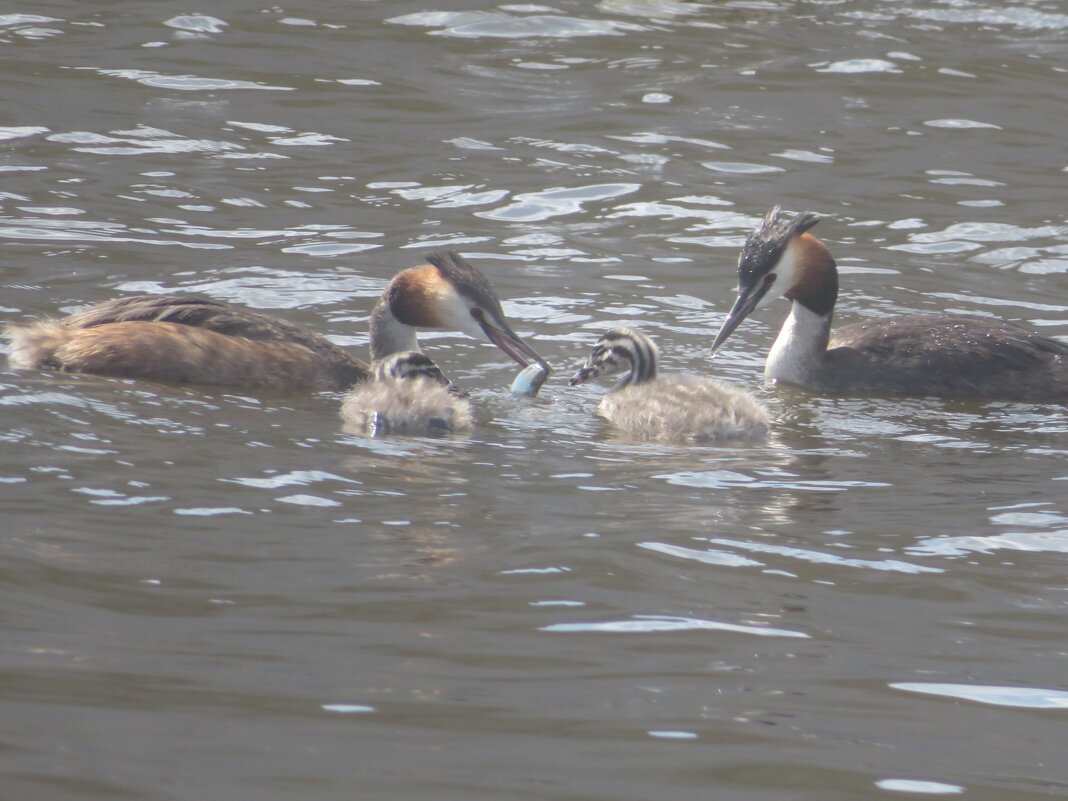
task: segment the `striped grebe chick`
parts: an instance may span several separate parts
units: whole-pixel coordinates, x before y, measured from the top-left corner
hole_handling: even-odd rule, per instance
[[[627,434],[640,439],[668,441],[691,440],[703,441],[729,439],[760,440],[766,436],[769,423],[767,412],[759,402],[743,390],[705,376],[687,375],[657,376],[658,351],[652,340],[638,331],[626,328],[614,328],[600,338],[586,362],[568,382],[574,386],[598,377],[626,373],[602,399],[598,407],[599,414]]]
[[[749,236],[740,254],[738,298],[712,345],[713,354],[748,315],[769,298],[783,296],[791,301],[791,310],[766,359],[765,378],[770,383],[782,381],[826,392],[895,392],[914,396],[973,397],[1008,400],[1068,402],[1068,343],[1040,336],[1016,323],[986,317],[952,314],[931,314],[890,317],[852,324],[830,331],[838,290],[838,274],[835,262],[825,244],[807,232],[819,219],[809,211],[787,220],[775,206]]]
[[[176,295],[143,295],[104,302],[62,319],[7,326],[5,334],[10,341],[9,363],[15,368],[52,370],[183,383],[294,390],[343,390],[372,378],[371,367],[326,338],[301,325],[214,300]],[[370,318],[371,356],[376,361],[395,352],[419,349],[415,334],[420,327],[457,330],[495,345],[521,365],[545,362],[510,328],[497,295],[487,278],[455,252],[428,253],[426,264],[401,271],[391,279],[375,305]]]
[[[386,435],[403,435],[426,436],[469,432],[473,426],[471,406],[464,393],[455,389],[430,358],[418,351],[404,351],[388,356],[375,364],[375,381],[361,384],[351,389],[343,401],[340,412],[346,432],[375,436]]]

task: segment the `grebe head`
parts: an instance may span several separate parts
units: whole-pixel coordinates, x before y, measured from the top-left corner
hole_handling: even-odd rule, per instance
[[[377,381],[391,380],[403,380],[419,378],[426,378],[445,387],[449,385],[449,381],[435,363],[423,353],[416,351],[406,351],[393,354],[379,361],[375,367],[375,377]]]
[[[583,367],[574,374],[569,381],[569,386],[575,386],[599,377],[628,372],[614,389],[651,380],[656,377],[657,365],[657,348],[649,337],[635,330],[626,328],[613,328],[599,339]]]
[[[454,251],[426,254],[427,265],[402,271],[391,282],[384,295],[392,315],[402,324],[408,326],[459,330],[477,339],[483,339],[495,345],[523,367],[533,362],[547,366],[546,362],[512,330],[505,317],[497,294],[485,276]]]
[[[781,207],[776,206],[767,213],[760,224],[749,234],[739,257],[738,269],[739,281],[737,299],[710,349],[713,355],[747,316],[769,299],[783,296],[803,303],[818,314],[827,314],[832,310],[836,299],[837,285],[833,259],[822,242],[807,232],[820,220],[813,212],[804,212],[790,219],[783,218]],[[816,286],[816,281],[829,266],[834,277],[833,288],[828,291],[823,280]]]

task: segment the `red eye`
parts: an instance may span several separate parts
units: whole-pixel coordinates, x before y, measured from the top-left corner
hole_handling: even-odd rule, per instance
[[[482,309],[477,307],[470,308],[470,314],[476,321],[482,322],[484,318],[484,313]]]

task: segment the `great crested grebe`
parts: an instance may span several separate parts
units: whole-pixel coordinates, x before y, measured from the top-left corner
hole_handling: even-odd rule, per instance
[[[342,390],[373,377],[369,366],[319,334],[297,324],[213,300],[185,296],[153,295],[123,298],[99,304],[59,320],[43,320],[24,325],[9,325],[4,333],[11,342],[9,361],[14,368],[33,368],[182,383],[299,390]],[[374,307],[370,320],[371,355],[375,362],[396,351],[418,350],[417,328],[453,329],[492,343],[522,366],[545,361],[510,328],[495,292],[484,275],[455,252],[427,253],[427,264],[403,270],[392,278]]]
[[[351,389],[343,401],[340,412],[345,424],[344,429],[351,433],[378,435],[437,435],[468,432],[474,426],[470,403],[462,393],[452,388],[448,380],[430,358],[418,351],[404,351],[390,355],[375,364],[375,381],[361,384]]]
[[[1019,324],[985,317],[950,314],[908,315],[861,322],[830,330],[838,289],[838,274],[835,262],[825,244],[807,232],[819,219],[809,211],[787,220],[775,206],[749,236],[740,254],[738,298],[712,345],[712,355],[748,315],[768,298],[783,296],[791,301],[791,311],[769,352],[764,370],[767,382],[786,382],[822,391],[843,393],[857,391],[895,392],[915,396],[974,397],[1008,400],[1068,402],[1068,344],[1035,334]]]
[[[574,386],[598,377],[627,373],[602,399],[598,407],[599,414],[629,435],[644,439],[668,441],[677,440],[762,439],[768,431],[768,415],[761,404],[742,390],[704,376],[687,375],[657,376],[657,348],[648,336],[629,328],[613,328],[600,338],[586,362],[568,382]]]

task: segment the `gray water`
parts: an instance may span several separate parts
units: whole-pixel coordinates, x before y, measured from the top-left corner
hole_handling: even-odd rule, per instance
[[[301,321],[362,353],[370,306],[389,276],[436,248],[458,249],[492,278],[517,329],[560,370],[535,401],[507,395],[515,367],[500,351],[448,331],[424,336],[427,351],[473,394],[479,426],[468,440],[365,439],[340,432],[337,395],[271,395],[9,370],[1,373],[0,799],[22,800],[469,799],[815,801],[960,795],[973,801],[1068,796],[1067,418],[1064,407],[877,397],[832,398],[761,386],[761,361],[787,306],[773,303],[740,328],[713,365],[706,351],[733,298],[735,258],[746,233],[770,205],[821,213],[818,229],[844,270],[839,322],[910,310],[1000,315],[1068,339],[1068,225],[1065,221],[1068,7],[1051,0],[783,0],[701,3],[616,0],[513,4],[367,0],[284,7],[229,0],[206,5],[10,1],[0,14],[2,319],[60,315],[124,293],[193,292]],[[651,446],[620,440],[592,413],[603,387],[568,388],[563,380],[602,331],[625,322],[657,338],[666,370],[711,372],[758,392],[776,418],[771,441],[757,447]]]

